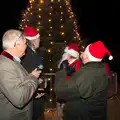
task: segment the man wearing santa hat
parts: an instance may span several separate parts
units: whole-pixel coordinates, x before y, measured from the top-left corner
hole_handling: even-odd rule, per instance
[[[74,43],[70,43],[64,50],[64,54],[63,54],[58,66],[59,69],[65,68],[66,69],[67,77],[66,75],[66,80],[70,80],[70,77],[73,73],[78,71],[79,70],[82,63],[79,58],[80,58],[80,54],[79,56],[80,50],[78,44]],[[63,109],[65,105],[65,101],[58,98],[57,103],[57,115],[60,120],[62,120],[63,116]]]
[[[55,88],[55,92],[58,98],[65,100],[66,102],[64,109],[64,120],[107,120],[107,102],[108,82],[108,78],[105,70],[104,65],[101,61],[105,55],[108,55],[110,60],[113,59],[110,52],[109,51],[101,41],[97,41],[97,42],[91,44],[87,46],[81,57],[83,64],[78,71],[73,73],[71,76],[69,81],[67,80],[66,79],[66,70],[63,69],[56,73]]]
[[[26,26],[25,28],[24,26],[24,34],[27,40],[27,45],[26,56],[24,56],[22,60],[22,64],[27,71],[29,72],[35,68],[38,68],[39,65],[43,65],[43,59],[39,54],[36,49],[39,48],[40,40],[40,35],[34,27],[30,26]],[[44,116],[44,92],[43,92],[44,90],[43,88],[39,88],[34,95],[33,104],[33,120],[37,120],[40,119],[41,116]],[[41,84],[43,82],[42,79],[38,79],[41,80]],[[41,89],[42,91],[40,94]]]
[[[66,80],[67,79],[68,81],[73,72],[75,72],[79,70],[80,68],[80,66],[82,63],[79,58],[80,58],[80,54],[79,56],[80,50],[78,44],[74,43],[71,43],[65,48],[64,53],[61,60],[60,59],[60,64],[59,62],[58,68],[62,68],[62,67],[66,68],[67,74]]]

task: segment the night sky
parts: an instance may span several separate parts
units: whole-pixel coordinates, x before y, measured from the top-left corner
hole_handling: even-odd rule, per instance
[[[119,39],[118,34],[117,34],[119,30],[118,27],[118,22],[116,21],[119,21],[117,17],[117,6],[114,4],[118,4],[114,2],[113,1],[109,2],[106,0],[99,0],[101,1],[95,0],[73,0],[72,3],[73,9],[77,16],[78,22],[80,26],[80,33],[82,37],[82,38],[87,39],[90,41],[88,42],[93,42],[99,39],[101,39],[105,44],[114,56],[114,60],[110,62],[110,65],[112,69],[117,71],[118,72],[120,70],[119,65],[120,57],[119,53],[120,49],[119,44]],[[21,16],[22,9],[27,7],[28,0],[7,0],[2,2],[1,5],[1,20],[0,24],[1,23],[0,37],[2,38],[3,33],[8,29],[15,28],[19,27],[18,26],[18,22]],[[3,9],[2,7],[3,5]]]

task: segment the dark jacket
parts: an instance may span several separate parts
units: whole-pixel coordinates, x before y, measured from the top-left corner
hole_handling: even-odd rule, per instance
[[[21,62],[25,69],[30,73],[41,64],[43,65],[43,59],[38,52],[34,52],[28,45],[26,52],[26,55],[22,58],[22,62]],[[44,112],[44,96],[38,99],[34,99],[33,101],[33,120],[38,120],[40,117]],[[34,93],[34,97],[32,98],[36,98],[35,97],[37,94],[37,90],[35,95]],[[45,84],[41,85],[39,86],[41,87],[45,86],[43,85]]]
[[[71,77],[69,81],[66,80],[66,74],[65,70],[62,70],[56,73],[55,87],[55,91],[58,98],[63,99],[67,102],[66,103],[64,110],[64,120],[106,120],[107,99],[108,83],[108,79],[104,66],[101,62],[90,62],[92,63],[88,63],[82,66],[81,67],[79,71],[74,73]]]
[[[37,53],[39,52],[35,52],[29,47],[27,47],[26,54],[22,59],[22,62],[21,63],[28,72],[30,73],[41,64],[43,64],[43,58]]]

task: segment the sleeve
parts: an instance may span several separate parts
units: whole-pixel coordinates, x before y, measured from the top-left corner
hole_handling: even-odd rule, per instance
[[[68,80],[66,80],[66,72],[67,71],[63,70],[61,71],[57,73],[56,72],[55,81],[55,91],[57,98],[62,99],[66,101],[66,100],[71,99],[77,96],[76,95],[75,93],[77,92],[77,88],[74,82],[74,80],[73,82],[71,78],[68,82]]]
[[[87,72],[87,70],[85,71],[81,74],[80,75],[76,80],[75,83],[76,81],[76,85],[78,89],[79,94],[81,98],[86,99],[92,96],[95,92],[95,83],[96,85],[95,80],[97,80],[98,79],[97,74],[95,75],[94,76],[95,72],[91,71],[88,70]]]
[[[36,77],[31,75],[26,76],[18,77],[15,71],[13,70],[9,71],[5,70],[4,71],[0,71],[1,78],[0,81],[0,88],[2,92],[13,105],[19,108],[25,107],[23,106],[26,104],[27,104],[33,95],[39,84],[39,83]]]
[[[56,91],[55,89],[56,94],[60,99],[69,100],[81,98],[86,98],[90,97],[93,93],[94,89],[93,84],[93,78],[92,74],[86,71],[85,72],[79,71],[75,73],[74,73],[73,77],[72,75],[69,81],[65,80],[66,79],[62,77],[62,74],[61,77],[57,78],[56,80],[56,82],[58,78],[59,80],[59,81],[56,85]]]
[[[55,74],[55,87],[54,85],[55,89],[57,85],[61,79],[59,78],[63,77],[61,78],[66,78],[67,74],[66,75],[66,71],[67,70],[63,69],[59,71]]]

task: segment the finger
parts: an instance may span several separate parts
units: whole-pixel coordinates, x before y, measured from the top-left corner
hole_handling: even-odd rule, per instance
[[[34,98],[39,98],[43,96],[45,94],[43,93],[39,94],[36,94],[38,95]]]
[[[41,93],[41,98],[44,94],[45,96],[45,93]]]
[[[39,74],[42,72],[39,70],[35,71]]]
[[[34,71],[37,71],[37,68],[35,68]]]
[[[39,96],[38,92],[35,98],[38,98],[38,94]]]
[[[42,88],[38,88],[38,90],[45,90]]]

